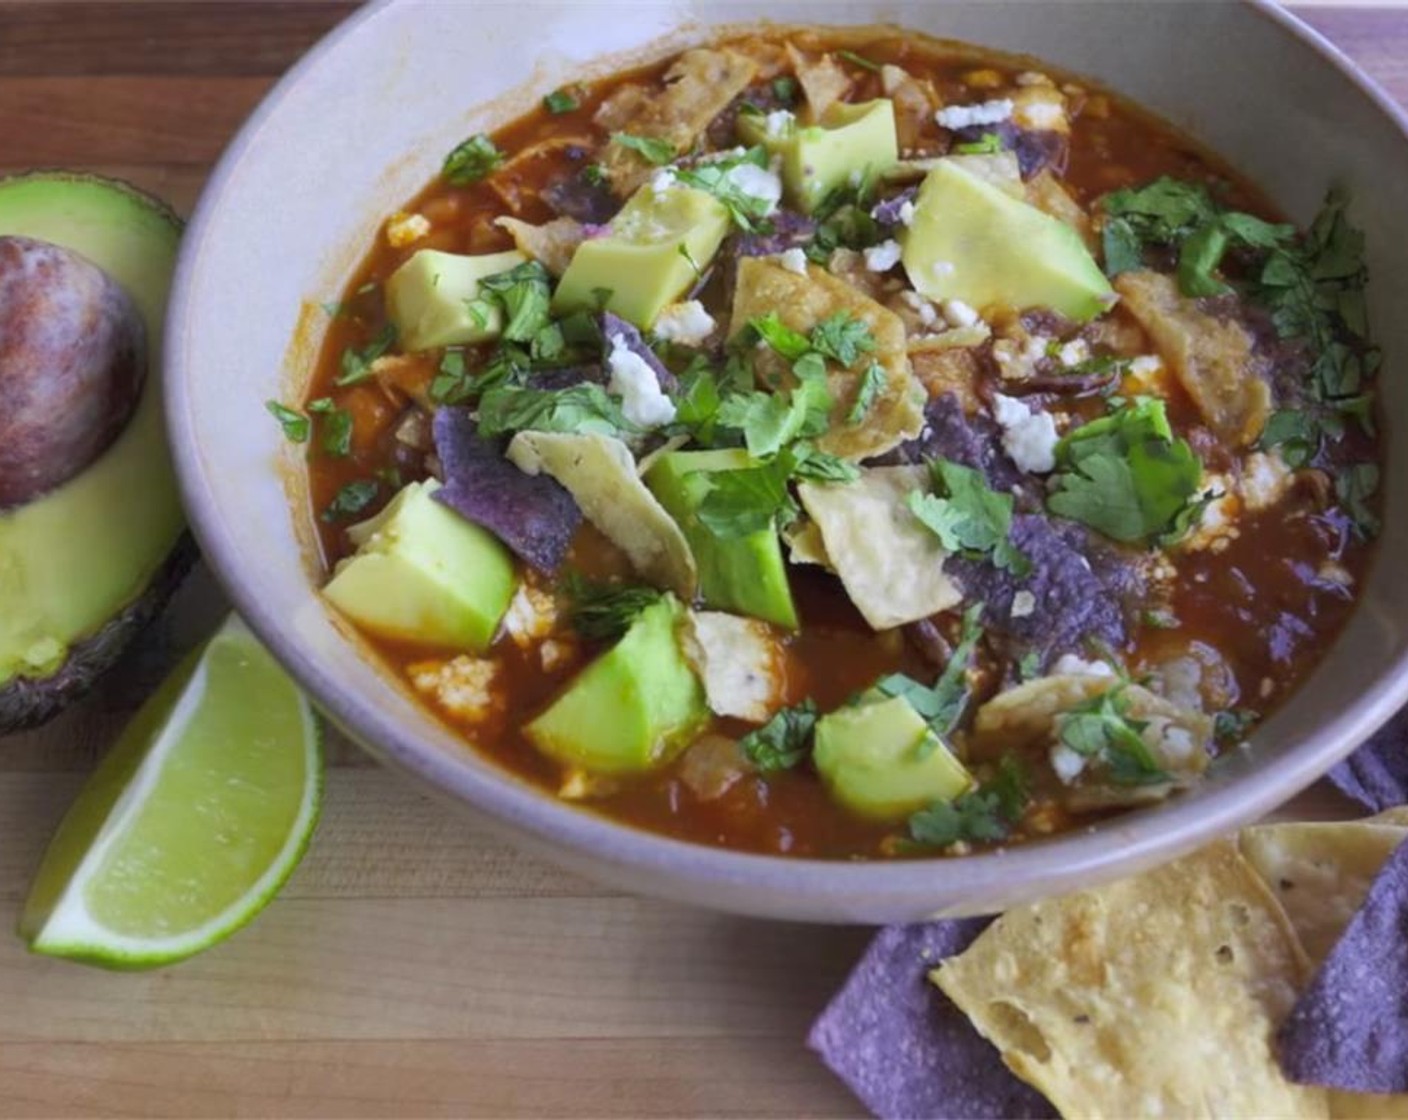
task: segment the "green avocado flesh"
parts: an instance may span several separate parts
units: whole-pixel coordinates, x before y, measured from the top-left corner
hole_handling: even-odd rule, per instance
[[[619,643],[588,666],[546,712],[525,727],[526,734],[540,750],[567,766],[598,773],[638,773],[669,760],[709,718],[703,690],[681,651],[677,633],[683,612],[677,601],[668,597],[643,610]]]
[[[881,821],[899,821],[936,801],[950,801],[964,792],[972,783],[968,772],[902,696],[844,707],[823,717],[816,725],[814,762],[832,797],[858,815]]]
[[[162,421],[160,346],[165,306],[181,225],[161,204],[122,184],[84,176],[40,173],[0,181],[0,235],[26,236],[71,249],[106,271],[133,299],[145,321],[150,363],[143,394],[126,429],[92,465],[59,488],[23,506],[0,515],[0,733],[41,720],[56,709],[40,695],[49,680],[71,697],[80,683],[62,678],[77,647],[104,631],[103,648],[84,658],[80,676],[88,679],[109,666],[136,625],[109,627],[119,615],[147,617],[155,611],[132,609],[158,585],[168,594],[176,581],[161,577],[184,537],[184,520]]]
[[[926,177],[916,199],[912,224],[900,234],[903,266],[916,290],[933,301],[957,299],[984,313],[995,308],[1047,308],[1082,323],[1110,308],[1116,295],[1075,229],[1018,199],[951,160],[942,160]]]
[[[753,616],[793,630],[799,625],[776,529],[764,529],[741,538],[722,538],[707,530],[696,514],[711,488],[709,473],[746,468],[753,464],[745,451],[736,448],[715,451],[673,452],[663,455],[646,474],[645,483],[683,531],[698,565],[700,590],[707,607]]]
[[[481,652],[489,647],[518,582],[511,557],[498,539],[432,498],[440,484],[429,480],[407,485],[381,513],[347,531],[358,552],[340,564],[323,594],[337,609],[371,633],[388,639]]]
[[[388,277],[385,288],[389,316],[396,326],[401,345],[409,351],[480,342],[498,337],[502,330],[502,312],[497,304],[474,305],[479,296],[479,283],[483,279],[509,270],[529,259],[515,250],[488,255],[468,256],[432,250],[420,250]]]
[[[892,167],[900,159],[893,102],[885,98],[866,102],[833,106],[819,126],[795,127],[778,136],[769,136],[760,117],[740,117],[739,133],[748,143],[761,143],[782,160],[782,177],[788,202],[805,213],[811,213],[836,189],[861,182]]]

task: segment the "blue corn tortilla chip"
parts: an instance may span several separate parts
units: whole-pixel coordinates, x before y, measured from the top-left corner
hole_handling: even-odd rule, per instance
[[[929,401],[925,408],[925,426],[920,435],[897,448],[894,453],[899,462],[920,463],[937,458],[944,458],[981,472],[992,489],[1010,492],[1029,481],[1002,448],[1000,430],[994,421],[983,415],[968,416],[954,393],[946,393]]]
[[[443,408],[436,413],[433,424],[434,443],[444,472],[444,484],[434,495],[436,500],[492,533],[524,561],[537,570],[551,575],[560,567],[583,516],[569,492],[547,474],[529,476],[504,458],[504,442],[484,439],[467,409]]]
[[[607,354],[611,351],[614,339],[619,339],[622,345],[643,360],[655,374],[661,390],[671,394],[678,390],[678,381],[649,346],[645,342],[641,333],[635,326],[611,312],[606,311],[601,314],[600,327]]]
[[[987,135],[996,135],[1000,149],[1016,153],[1022,180],[1028,180],[1049,168],[1057,175],[1064,174],[1069,158],[1069,146],[1066,136],[1053,131],[1022,129],[1009,120],[994,124],[968,126],[954,132],[955,144],[982,143]]]
[[[812,1027],[807,1044],[873,1114],[885,1120],[985,1120],[995,1118],[1046,1118],[1058,1115],[1045,1099],[1005,1067],[997,1049],[980,1035],[961,1011],[927,979],[927,972],[945,958],[961,953],[992,921],[989,917],[891,927],[879,932],[840,991]]]
[[[809,217],[787,210],[778,210],[770,220],[770,230],[765,232],[741,234],[730,240],[729,249],[735,256],[767,256],[779,254],[791,248],[804,248],[816,234],[817,224]]]
[[[917,196],[918,188],[910,187],[875,205],[871,212],[871,216],[879,225],[892,229],[902,224],[902,212],[906,204],[913,204]]]
[[[1408,707],[1399,712],[1353,754],[1332,769],[1327,776],[1343,793],[1376,812],[1408,803]]]
[[[1408,1092],[1408,845],[1400,845],[1376,877],[1365,901],[1296,1004],[1278,1034],[1279,1060],[1285,1075],[1294,1081],[1362,1093],[1386,1094]]]

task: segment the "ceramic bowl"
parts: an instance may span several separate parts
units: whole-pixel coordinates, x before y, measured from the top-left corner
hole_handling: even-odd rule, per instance
[[[1206,3],[809,2],[505,3],[396,0],[363,8],[314,49],[265,99],[216,168],[186,235],[171,304],[167,341],[169,423],[188,511],[209,561],[248,622],[334,721],[376,756],[499,822],[547,856],[622,889],[738,912],[792,919],[875,922],[990,911],[1135,872],[1263,815],[1320,776],[1408,699],[1408,599],[1400,576],[1408,560],[1408,443],[1389,442],[1387,525],[1378,559],[1351,624],[1306,686],[1198,789],[1170,802],[1043,843],[957,860],[839,863],[739,854],[648,835],[557,801],[474,754],[394,682],[320,603],[298,466],[263,402],[298,394],[322,328],[316,301],[336,297],[384,217],[434,176],[444,153],[466,135],[509,119],[570,78],[596,75],[709,38],[712,25],[769,19],[799,24],[893,24],[1039,58],[1127,94],[1212,146],[1258,182],[1300,223],[1310,218],[1332,180],[1350,187],[1355,217],[1368,232],[1372,318],[1387,358],[1381,385],[1392,430],[1408,432],[1408,254],[1408,209],[1401,204],[1408,166],[1404,116],[1333,48],[1287,15],[1260,4]]]

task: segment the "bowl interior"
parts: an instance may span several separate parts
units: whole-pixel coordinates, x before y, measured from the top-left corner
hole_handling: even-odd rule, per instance
[[[1408,214],[1400,200],[1408,176],[1408,139],[1391,115],[1282,17],[1251,4],[965,3],[475,3],[400,0],[363,9],[294,70],[256,113],[217,168],[186,238],[168,326],[168,415],[188,508],[207,555],[245,617],[336,722],[372,749],[455,798],[488,810],[557,859],[631,889],[749,913],[818,920],[884,921],[991,910],[1136,870],[1265,812],[1311,781],[1394,711],[1405,697],[1408,599],[1393,586],[1408,549],[1403,473],[1408,447],[1388,446],[1386,531],[1362,603],[1344,636],[1304,688],[1201,788],[1165,806],[1120,818],[1045,844],[963,860],[856,865],[757,857],[705,849],[635,832],[558,803],[474,755],[370,662],[321,605],[302,540],[305,512],[293,454],[263,408],[266,398],[295,398],[321,332],[317,301],[335,298],[383,218],[433,176],[445,151],[469,133],[509,119],[570,77],[596,74],[709,37],[711,25],[770,19],[802,24],[895,24],[1042,59],[1124,93],[1195,135],[1261,184],[1299,223],[1309,219],[1332,180],[1350,188],[1355,220],[1368,230],[1371,315],[1387,359],[1381,388],[1390,425],[1408,430],[1408,382],[1395,368],[1408,357],[1408,317],[1397,308],[1408,288]]]

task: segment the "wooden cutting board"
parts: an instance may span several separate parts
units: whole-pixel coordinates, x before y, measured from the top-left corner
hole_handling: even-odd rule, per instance
[[[802,1047],[806,1029],[866,942],[866,930],[759,923],[611,893],[513,849],[471,816],[429,799],[334,736],[324,821],[307,859],[282,896],[253,927],[195,961],[155,974],[113,975],[27,956],[17,941],[0,933],[0,1117],[53,1115],[226,1116],[820,1116],[857,1114],[859,1108]],[[354,5],[343,2],[116,2],[0,3],[0,172],[55,165],[123,176],[188,212],[210,167],[231,135],[279,74]],[[200,572],[149,635],[85,703],[41,731],[0,741],[0,927],[11,928],[41,849],[92,764],[157,680],[224,613],[216,587]],[[1302,13],[1408,103],[1408,5],[1317,8]]]

